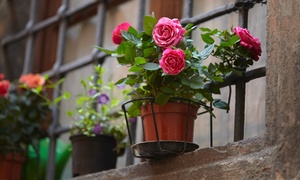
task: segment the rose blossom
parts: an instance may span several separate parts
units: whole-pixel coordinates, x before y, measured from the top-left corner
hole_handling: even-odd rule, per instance
[[[97,102],[99,104],[107,104],[108,100],[109,102],[109,97],[105,94],[104,93],[102,94],[98,97]]]
[[[126,31],[127,31],[130,26],[131,26],[130,23],[126,22],[125,22],[121,24],[120,24],[113,30],[112,35],[112,40],[114,44],[119,45],[123,40],[121,30]]]
[[[159,62],[160,66],[166,74],[175,75],[179,74],[185,67],[185,58],[184,60],[185,55],[183,51],[180,49],[174,50],[170,48],[169,48],[164,51],[161,59]]]
[[[252,57],[255,61],[258,61],[259,57],[257,56],[260,56],[262,51],[261,48],[261,44],[258,38],[252,36],[248,30],[238,26],[233,29],[234,33],[240,37],[240,44],[248,49]]]
[[[183,38],[186,31],[181,25],[178,19],[177,18],[171,19],[166,17],[162,17],[155,26],[152,32],[152,35],[155,42],[157,46],[164,47],[162,48],[167,48],[172,46],[176,46]]]
[[[1,80],[0,83],[0,95],[4,97],[7,95],[10,85],[10,82],[6,80]]]
[[[3,80],[5,76],[3,75],[5,74],[0,73],[0,80]]]
[[[36,88],[40,86],[43,86],[45,82],[45,80],[41,75],[37,74],[33,74],[29,73],[31,74],[22,75],[19,79],[19,82],[24,84],[27,88]]]

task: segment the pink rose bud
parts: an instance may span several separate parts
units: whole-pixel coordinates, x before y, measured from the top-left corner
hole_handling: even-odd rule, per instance
[[[7,94],[9,90],[10,86],[10,82],[6,80],[1,80],[0,83],[0,97],[3,96],[1,97],[5,97]]]
[[[119,45],[123,40],[121,31],[127,31],[130,26],[131,26],[130,23],[126,22],[121,24],[120,24],[113,30],[112,35],[112,40],[114,44]]]
[[[181,25],[178,19],[170,19],[166,17],[162,17],[155,26],[152,32],[152,35],[155,42],[157,46],[164,48],[172,47],[173,46],[177,46],[177,45],[184,37],[184,35],[186,31]]]
[[[260,56],[262,52],[261,48],[261,44],[258,38],[255,37],[251,35],[249,31],[246,29],[238,26],[233,29],[234,33],[240,37],[240,42],[241,46],[242,46],[248,49],[252,58],[256,61],[260,60],[258,56]]]
[[[184,52],[180,49],[174,50],[170,48],[169,48],[164,51],[161,59],[159,62],[160,66],[165,74],[176,75],[180,73],[185,67],[185,56]]]

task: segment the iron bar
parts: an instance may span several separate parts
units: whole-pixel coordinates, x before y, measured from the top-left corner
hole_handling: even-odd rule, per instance
[[[206,13],[201,14],[190,18],[182,18],[180,22],[185,25],[186,24],[193,23],[191,24],[197,25],[195,24],[200,24],[207,21],[218,17],[232,12],[237,10],[237,7],[235,6],[235,2],[233,2],[220,7]]]
[[[235,88],[236,90],[235,98],[236,96],[235,103],[235,110],[234,129],[234,141],[244,140],[244,134],[245,114],[245,101],[246,89],[246,85],[245,80],[244,82],[242,78],[238,78],[236,84]],[[247,28],[248,24],[248,9],[247,7],[239,10],[238,19],[238,23],[240,27]]]
[[[95,1],[88,2],[85,4],[81,6],[75,7],[72,9],[65,12],[64,16],[56,15],[37,23],[31,27],[30,32],[31,33],[36,33],[50,26],[57,25],[58,25],[61,20],[64,19],[68,19],[69,24],[75,23],[75,19],[82,19],[81,15],[85,15],[86,16],[82,18],[87,18],[95,14],[96,14],[97,6],[98,4],[102,2],[103,1],[97,0],[93,0]],[[24,38],[29,34],[29,30],[28,29],[24,29],[16,34],[4,37],[1,41],[2,46],[4,46],[11,43],[16,42]],[[111,0],[108,7],[112,7],[119,4],[120,4],[125,2],[129,0]],[[96,12],[94,13],[86,13],[86,9],[90,9],[88,10],[91,11]]]
[[[56,166],[55,162],[56,156],[56,147],[57,137],[55,134],[55,130],[59,125],[59,108],[55,105],[52,110],[52,121],[49,130],[49,136],[50,140],[49,153],[47,168],[47,172],[46,179],[49,180],[54,180],[55,178],[55,172]],[[58,40],[57,50],[56,61],[54,65],[53,69],[55,73],[55,77],[60,80],[61,75],[58,71],[59,68],[61,64],[63,64],[64,57],[65,51],[65,42],[67,30],[67,19],[63,19],[60,23],[59,29]],[[63,1],[58,11],[58,15],[61,17],[65,17],[64,16],[67,11],[69,7],[69,0],[63,0]],[[61,85],[60,84],[59,89],[54,89],[53,95],[53,99],[56,99],[60,94]]]
[[[225,87],[231,85],[235,85],[237,80],[237,79],[241,79],[245,82],[248,82],[254,79],[260,78],[265,76],[266,74],[266,69],[265,67],[261,67],[256,69],[255,69],[244,72],[244,75],[241,77],[233,73],[231,73],[227,76],[225,77],[223,82],[216,82],[214,81],[210,83],[205,84],[204,88],[208,88],[213,84],[219,87],[220,88]]]
[[[183,15],[184,18],[189,18],[193,16],[193,10],[192,12],[193,8],[194,1],[192,0],[184,0]]]
[[[34,34],[32,32],[32,28],[34,25],[36,21],[37,5],[37,1],[35,0],[31,0],[29,20],[26,26],[26,29],[29,35],[26,41],[26,45],[25,56],[23,67],[23,75],[32,71],[33,57]]]
[[[139,4],[138,19],[138,25],[137,29],[138,31],[142,31],[143,29],[143,19],[145,15],[146,9],[146,0],[139,0]],[[134,162],[134,157],[132,153],[131,154],[131,149],[132,148],[128,147],[126,149],[126,165],[132,165]],[[130,127],[129,128],[132,133],[131,136],[132,140],[135,141],[136,139],[137,119],[135,122],[130,123]]]
[[[55,75],[55,73],[65,74],[67,73],[75,70],[85,66],[86,65],[93,63],[95,59],[100,59],[105,57],[108,56],[108,55],[102,52],[101,51],[98,55],[97,53],[97,58],[93,58],[92,56],[86,56],[78,59],[69,63],[61,65],[56,70],[52,69],[48,71],[43,72],[42,74],[46,74],[50,76],[48,77],[54,77]]]
[[[213,10],[196,16],[188,18],[186,17],[182,18],[180,22],[184,25],[190,23],[194,24],[195,25],[205,22],[232,12],[242,9],[249,9],[253,7],[255,3],[262,3],[264,2],[260,0],[254,1],[253,2],[248,0],[237,0],[233,2],[219,7]]]

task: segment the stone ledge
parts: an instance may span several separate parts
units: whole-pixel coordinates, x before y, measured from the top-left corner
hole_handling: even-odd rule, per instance
[[[255,176],[258,174],[262,177],[269,177],[270,167],[271,169],[270,157],[276,147],[267,147],[265,143],[266,142],[264,138],[254,138],[233,143],[223,146],[201,149],[175,157],[159,160],[154,160],[143,162],[139,164],[117,169],[96,173],[74,178],[74,180],[105,179],[105,180],[126,179],[161,179],[165,178],[170,179],[246,179],[259,178]],[[257,172],[259,169],[260,173]]]

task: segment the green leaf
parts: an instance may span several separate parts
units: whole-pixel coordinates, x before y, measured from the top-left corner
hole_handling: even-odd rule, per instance
[[[137,37],[138,37],[138,31],[136,29],[131,26],[130,26],[127,31],[127,32],[132,34]]]
[[[211,87],[211,93],[216,94],[221,94],[220,88],[216,85],[212,84]]]
[[[156,18],[155,18],[151,16],[144,16],[144,20],[143,24],[145,33],[150,36],[152,36],[152,31],[154,27],[157,22]]]
[[[126,61],[128,61],[132,62],[136,56],[136,52],[134,47],[128,46],[127,45],[125,52],[125,57]]]
[[[126,39],[134,44],[136,44],[137,45],[141,43],[140,39],[133,34],[130,33],[125,31],[122,31],[122,36]]]
[[[138,72],[143,70],[143,68],[137,65],[134,65],[127,70],[130,72]]]
[[[204,87],[204,81],[203,83],[204,78],[200,76],[195,76],[191,78],[189,82],[190,87],[193,89],[200,89]]]
[[[70,94],[69,92],[64,92],[63,97],[65,99],[69,99],[71,95]]]
[[[125,57],[117,57],[117,60],[119,64],[124,65],[131,64],[132,61],[130,60],[125,59]]]
[[[211,79],[217,82],[223,82],[223,78],[219,76],[211,76]]]
[[[143,54],[144,52],[144,56],[145,58],[150,57],[156,52],[156,49],[153,47],[148,48],[144,49]]]
[[[147,63],[147,60],[145,58],[141,57],[137,57],[133,60],[135,60],[135,63],[139,65]]]
[[[141,104],[139,102],[135,102],[127,109],[129,110],[127,110],[129,115],[132,117],[136,117],[140,115],[140,108]]]
[[[213,104],[216,108],[228,110],[229,108],[228,104],[225,102],[219,99],[214,99]]]
[[[197,100],[201,100],[205,97],[200,93],[196,93],[195,96]]]
[[[231,38],[229,41],[232,45],[238,42],[240,39],[238,35],[235,35],[232,37]]]
[[[113,54],[117,52],[113,50],[109,50],[98,46],[94,46],[99,50],[102,51],[107,54]]]
[[[76,105],[81,105],[90,98],[86,97],[79,97],[76,102],[78,104]]]
[[[70,117],[72,117],[73,113],[73,112],[69,110],[65,113]]]
[[[147,70],[158,70],[160,68],[158,64],[156,63],[147,63],[140,66]]]
[[[155,99],[155,103],[160,104],[158,105],[163,105],[169,101],[171,95],[169,94],[163,93],[165,92],[162,92],[158,93],[158,94]]]
[[[211,35],[207,34],[201,34],[202,39],[205,43],[209,44],[213,44],[215,42],[213,38],[209,36]]]
[[[228,46],[226,47],[232,46],[232,43],[223,41],[223,42],[220,43],[220,46],[226,46],[224,47]]]
[[[202,27],[199,29],[204,32],[210,32],[212,31],[208,28]]]
[[[210,55],[214,48],[215,44],[214,43],[209,45],[201,52],[200,52],[199,56],[200,54],[201,59],[207,59],[209,55]]]
[[[125,82],[127,78],[123,78],[119,80],[115,83],[115,85],[119,85],[124,83]]]
[[[175,92],[175,89],[167,86],[163,86],[159,88],[161,89],[160,90],[165,93],[172,94]]]
[[[128,42],[125,41],[121,42],[121,43],[117,48],[115,53],[113,54],[111,55],[113,56],[117,56],[115,54],[119,55],[123,55],[125,51],[126,47],[126,44],[128,44]]]

